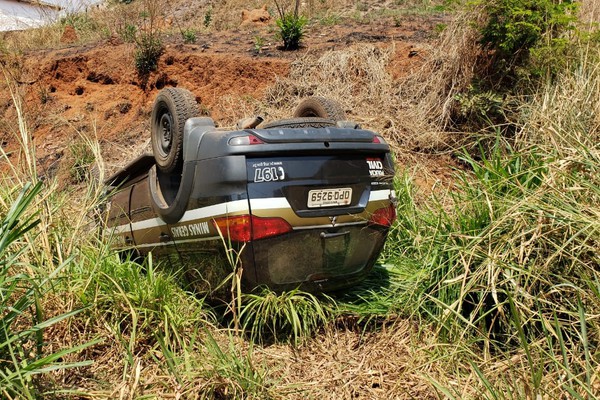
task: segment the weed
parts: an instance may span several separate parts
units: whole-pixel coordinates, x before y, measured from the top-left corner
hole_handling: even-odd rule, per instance
[[[208,394],[217,398],[228,396],[235,398],[256,398],[267,399],[272,397],[270,383],[267,378],[267,371],[263,368],[257,368],[252,359],[252,345],[244,354],[233,336],[228,336],[228,347],[224,350],[210,332],[206,332],[205,345],[210,367],[206,369],[205,375],[210,379],[206,387]]]
[[[278,36],[283,42],[283,48],[286,50],[295,50],[299,48],[301,40],[304,35],[304,30],[305,26],[308,22],[307,18],[298,13],[300,1],[296,0],[293,12],[289,12],[281,5],[276,0],[275,3],[280,17],[275,21],[279,29]]]
[[[184,41],[184,43],[191,44],[196,42],[197,40],[197,35],[195,30],[193,29],[187,29],[182,32],[182,36]]]
[[[213,11],[212,7],[209,7],[205,13],[204,17],[203,22],[204,27],[207,28],[211,25],[213,18]]]
[[[254,49],[257,54],[261,54],[264,46],[265,44],[265,40],[262,36],[258,35],[257,34],[254,38]]]
[[[356,6],[356,10],[361,12],[365,12],[369,11],[369,5],[363,2],[357,2],[355,8]]]
[[[0,316],[0,392],[4,398],[21,398],[34,399],[38,397],[38,392],[35,387],[34,376],[53,370],[78,367],[90,365],[89,361],[70,363],[60,361],[68,354],[77,352],[95,343],[90,343],[44,355],[44,345],[43,330],[77,314],[78,310],[65,313],[49,319],[44,319],[44,312],[41,301],[51,291],[49,283],[67,264],[62,265],[47,276],[36,265],[23,265],[21,258],[31,247],[25,236],[40,223],[35,214],[27,214],[27,210],[41,190],[42,186],[39,182],[35,185],[26,184],[5,215],[0,223]]]
[[[136,26],[132,24],[127,24],[119,33],[124,42],[130,43],[134,43],[135,42],[138,30]]]
[[[161,39],[157,35],[149,33],[142,33],[136,41],[136,50],[134,56],[135,65],[136,69],[141,76],[146,75],[158,68],[158,61],[164,50]]]
[[[289,339],[295,346],[324,326],[332,319],[332,310],[327,302],[331,303],[331,299],[327,297],[323,299],[325,304],[315,296],[298,290],[276,293],[267,288],[263,288],[259,293],[244,294],[240,316],[243,329],[248,332],[251,338],[260,342],[275,340]]]
[[[73,160],[70,170],[70,175],[75,183],[80,183],[89,180],[91,168],[94,162],[96,161],[94,152],[92,150],[88,145],[89,141],[83,140],[77,140],[69,146],[69,151]]]
[[[328,26],[333,26],[339,24],[341,20],[341,16],[339,14],[327,13],[327,14],[319,18],[319,22],[321,25]]]

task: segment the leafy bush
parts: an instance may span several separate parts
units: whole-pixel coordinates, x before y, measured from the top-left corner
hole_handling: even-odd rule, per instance
[[[294,50],[299,48],[300,42],[304,34],[304,28],[308,21],[305,16],[299,16],[292,14],[286,14],[276,20],[277,25],[280,29],[279,36],[283,42],[283,46],[285,50]]]
[[[191,44],[196,42],[197,41],[197,37],[196,32],[194,29],[187,29],[182,32],[182,36],[184,41],[184,43]]]
[[[161,39],[155,34],[142,33],[136,43],[136,50],[134,55],[135,67],[140,75],[146,75],[158,68],[158,61],[164,50]]]
[[[492,58],[490,67],[492,75],[514,77],[520,67],[528,68],[530,63],[530,56],[535,49],[547,49],[543,52],[547,54],[554,50],[561,50],[564,44],[563,35],[575,27],[577,3],[571,0],[564,1],[554,0],[498,0],[488,1],[478,0],[474,4],[482,7],[483,15],[485,22],[479,28],[481,35],[480,42],[484,49],[489,50]]]

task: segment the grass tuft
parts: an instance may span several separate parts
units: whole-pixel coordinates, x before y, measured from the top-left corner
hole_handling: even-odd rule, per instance
[[[259,293],[249,293],[242,296],[243,303],[241,308],[240,319],[243,330],[248,333],[251,339],[260,343],[273,341],[289,340],[293,345],[297,345],[324,327],[332,320],[333,308],[330,297],[324,296],[325,303],[312,294],[295,290],[280,293],[276,293],[267,288],[263,288]]]

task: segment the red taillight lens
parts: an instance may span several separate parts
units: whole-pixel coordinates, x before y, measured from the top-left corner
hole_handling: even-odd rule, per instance
[[[288,222],[281,218],[276,217],[272,218],[263,218],[252,216],[252,239],[254,240],[261,239],[287,233],[292,231],[292,227]]]
[[[378,209],[372,214],[368,224],[373,224],[388,227],[392,225],[396,218],[396,210],[393,204],[388,205],[390,206]]]
[[[251,135],[246,135],[248,136],[237,136],[230,139],[228,143],[229,145],[234,146],[253,145],[264,144],[264,142],[259,138],[255,136]]]
[[[247,242],[251,240],[256,240],[270,237],[290,232],[293,228],[284,219],[276,217],[272,218],[265,218],[247,215],[218,218],[213,220],[216,228],[226,237],[237,242]]]
[[[250,135],[248,136],[250,144],[250,145],[263,144],[265,143],[260,139],[252,135]]]

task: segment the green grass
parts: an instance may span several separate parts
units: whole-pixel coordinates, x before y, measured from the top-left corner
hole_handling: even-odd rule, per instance
[[[297,345],[307,338],[312,336],[320,329],[327,325],[333,318],[333,311],[330,298],[325,295],[318,297],[312,294],[296,290],[280,293],[276,293],[267,288],[263,288],[261,292],[244,294],[242,298],[242,305],[240,315],[242,329],[247,332],[251,339],[259,343],[282,340],[289,340],[292,344]]]
[[[497,399],[558,398],[589,399],[598,397],[600,281],[600,101],[599,51],[590,42],[580,58],[532,95],[519,97],[518,115],[513,115],[514,137],[501,137],[501,126],[468,135],[480,141],[453,154],[460,165],[448,186],[425,193],[417,185],[410,169],[401,172],[394,183],[398,199],[398,222],[393,226],[379,264],[363,283],[344,292],[321,297],[296,290],[277,294],[269,290],[241,294],[239,254],[224,242],[228,262],[222,287],[229,296],[224,307],[216,307],[181,282],[181,271],[173,271],[150,258],[140,263],[120,258],[100,236],[93,213],[101,200],[101,188],[95,183],[62,192],[55,181],[36,184],[36,164],[27,121],[16,84],[8,83],[16,111],[15,127],[24,151],[24,165],[11,165],[0,186],[0,398],[35,398],[68,395],[114,398],[174,397],[191,398],[285,398],[287,387],[280,382],[293,358],[265,356],[269,349],[288,350],[296,357],[308,352],[318,359],[327,339],[360,327],[358,347],[378,341],[399,320],[415,325],[410,352],[410,364],[440,397]],[[72,157],[85,168],[101,158],[97,143],[86,139]],[[300,382],[311,389],[332,383]],[[435,340],[433,344],[421,338],[427,335]],[[352,344],[340,343],[334,352]],[[411,2],[419,6],[430,2]]]
[[[77,309],[51,317],[46,317],[42,299],[54,290],[51,283],[72,260],[68,260],[57,268],[46,274],[39,266],[24,261],[28,252],[33,251],[32,243],[35,238],[34,230],[40,222],[36,214],[28,211],[43,187],[39,183],[35,185],[25,184],[16,197],[8,210],[3,210],[3,217],[0,223],[0,394],[7,399],[17,398],[36,399],[40,394],[40,389],[36,385],[34,377],[51,371],[90,365],[92,361],[71,362],[60,361],[68,354],[78,352],[96,342],[83,343],[77,346],[48,352],[44,348],[44,330],[79,313]]]

